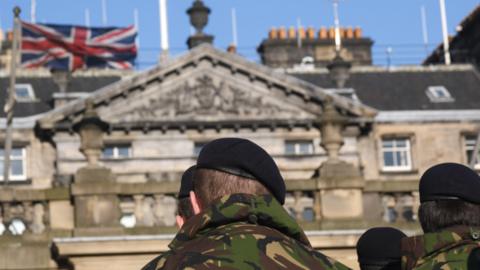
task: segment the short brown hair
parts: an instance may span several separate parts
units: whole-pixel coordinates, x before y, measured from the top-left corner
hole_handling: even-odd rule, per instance
[[[420,223],[425,233],[438,232],[453,226],[464,225],[462,226],[476,227],[480,226],[480,205],[471,203],[461,200],[440,200],[436,201],[430,201],[424,202],[420,205],[418,214]]]
[[[215,200],[226,195],[238,193],[252,194],[254,195],[271,194],[266,187],[259,182],[255,180],[250,179],[230,174],[215,170],[207,169],[196,169],[194,176],[194,191],[202,208],[206,207],[212,203]]]
[[[190,198],[188,197],[186,198],[178,199],[177,208],[177,214],[182,217],[182,218],[187,219],[193,216],[194,215],[193,210],[191,204]]]

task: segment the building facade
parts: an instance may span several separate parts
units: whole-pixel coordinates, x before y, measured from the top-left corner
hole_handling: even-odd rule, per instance
[[[427,67],[419,66],[381,68],[364,64],[349,65],[325,64],[321,54],[310,63],[297,64],[297,59],[279,64],[267,61],[262,64],[253,63],[234,53],[227,53],[203,42],[191,42],[197,44],[183,55],[144,72],[120,72],[104,70],[77,71],[72,74],[42,70],[23,70],[18,72],[13,140],[11,179],[7,182],[0,180],[0,269],[103,269],[107,267],[119,269],[138,269],[166,247],[175,232],[176,194],[183,171],[193,164],[203,145],[218,137],[240,137],[250,139],[265,148],[276,161],[286,181],[288,193],[285,208],[305,229],[314,247],[357,269],[354,248],[359,236],[369,227],[385,225],[396,226],[410,234],[421,231],[417,222],[418,181],[422,173],[431,165],[442,162],[470,163],[479,131],[480,115],[480,75],[473,65],[460,65]],[[0,142],[5,140],[6,116],[0,113]],[[0,88],[7,89],[9,72],[0,70]],[[5,91],[0,91],[0,104],[6,102]],[[199,33],[195,40],[204,40]]]

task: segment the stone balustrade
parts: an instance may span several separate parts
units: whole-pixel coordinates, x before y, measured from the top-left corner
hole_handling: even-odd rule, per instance
[[[56,211],[65,207],[65,205],[69,206],[70,195],[67,189],[61,188],[38,190],[15,189],[11,187],[0,189],[0,235],[8,236],[11,235],[34,234],[41,234],[51,230],[53,225],[53,229],[65,229],[69,226],[51,211]]]

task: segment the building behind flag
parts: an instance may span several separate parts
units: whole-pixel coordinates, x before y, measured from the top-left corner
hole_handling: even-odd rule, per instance
[[[137,34],[135,26],[130,26],[125,28],[107,27],[88,27],[69,25],[45,24],[33,24],[22,21],[22,48],[21,63],[23,68],[34,68],[45,67],[57,70],[72,70],[92,68],[132,69],[137,55],[137,49],[135,39]]]

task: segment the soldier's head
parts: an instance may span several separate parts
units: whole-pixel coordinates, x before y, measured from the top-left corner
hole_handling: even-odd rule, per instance
[[[226,195],[241,193],[257,195],[270,194],[282,204],[285,202],[285,184],[277,166],[269,154],[259,146],[249,140],[237,138],[223,138],[211,142],[204,146],[198,157],[197,164],[197,168],[194,175],[194,191],[192,202],[195,213],[197,211],[194,201],[198,202],[198,208],[203,209],[207,207],[215,200]]]
[[[421,204],[419,210],[419,219],[425,233],[436,232],[443,230],[450,227],[462,225],[467,226],[480,226],[480,176],[474,171],[464,165],[453,163],[443,163],[430,168],[425,172],[421,178],[419,187]]]
[[[394,228],[384,227],[380,227],[378,228],[373,228],[368,230],[362,235],[357,243],[356,249],[357,249],[358,260],[361,270],[401,270],[401,239],[407,236],[404,233]]]
[[[177,210],[176,221],[178,227],[182,227],[185,222],[189,218],[194,215],[190,199],[190,193],[193,189],[193,177],[195,169],[195,166],[192,166],[186,170],[183,174],[181,180],[181,184],[177,199],[178,203],[177,204]]]

